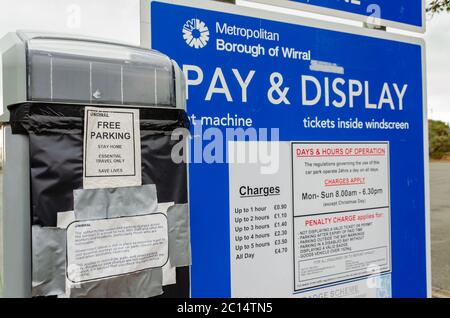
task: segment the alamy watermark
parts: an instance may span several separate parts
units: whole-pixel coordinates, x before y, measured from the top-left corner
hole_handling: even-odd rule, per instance
[[[278,172],[280,163],[279,128],[259,128],[249,127],[225,128],[211,127],[205,128],[199,121],[194,123],[192,132],[185,128],[179,128],[173,131],[171,139],[178,142],[173,146],[171,156],[174,163],[196,163],[217,164],[225,163],[232,164],[255,164],[259,165],[261,174],[274,174]]]

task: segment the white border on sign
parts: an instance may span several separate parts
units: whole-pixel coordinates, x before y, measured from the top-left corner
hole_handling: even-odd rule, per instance
[[[369,29],[311,19],[263,10],[224,3],[216,1],[200,0],[193,2],[189,0],[141,0],[140,25],[141,46],[145,48],[151,48],[150,4],[153,2],[158,2],[214,11],[282,22],[340,32],[405,43],[419,45],[422,51],[422,66],[423,124],[424,170],[425,190],[425,217],[427,277],[427,296],[431,298],[431,251],[430,228],[430,211],[429,188],[429,163],[428,140],[428,128],[426,76],[426,48],[425,41],[421,38],[385,32]]]
[[[326,15],[334,17],[353,20],[363,22],[367,22],[369,16],[347,12],[345,11],[328,8],[310,4],[296,2],[289,0],[246,0],[246,1],[281,7],[303,11],[317,14]],[[426,5],[425,0],[422,0],[421,3],[422,7],[421,9],[422,15],[421,26],[417,26],[413,25],[380,18],[381,25],[383,26],[395,28],[407,31],[417,32],[422,33],[426,33],[426,13],[425,9]]]
[[[432,296],[432,287],[431,264],[431,222],[430,215],[431,217],[430,197],[429,158],[429,141],[428,118],[427,99],[428,101],[426,85],[427,81],[426,60],[426,48],[425,43],[422,47],[422,58],[423,102],[423,135],[424,139],[423,143],[424,151],[424,177],[425,187],[424,191],[425,195],[425,212],[426,240],[426,249],[427,253],[426,257],[427,289],[427,295],[430,299]]]

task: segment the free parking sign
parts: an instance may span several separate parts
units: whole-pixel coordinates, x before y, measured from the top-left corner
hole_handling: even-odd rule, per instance
[[[263,11],[207,1],[148,1],[142,14],[142,43],[170,56],[182,67],[186,76],[188,111],[192,124],[189,174],[192,248],[191,293],[193,297],[425,297],[430,295],[427,164],[424,46],[422,40],[357,28],[341,26]]]

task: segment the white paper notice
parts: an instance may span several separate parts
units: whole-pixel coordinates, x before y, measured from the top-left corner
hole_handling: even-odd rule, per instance
[[[141,184],[141,157],[140,142],[139,109],[103,108],[85,107],[84,151],[84,159],[83,166],[84,170],[83,179],[83,185],[84,189],[97,188],[137,186]]]
[[[385,143],[353,143],[292,143],[294,243],[294,256],[295,290],[297,291],[366,276],[372,273],[385,273],[390,271],[390,211],[389,188],[389,145]]]
[[[168,261],[168,232],[167,217],[163,214],[157,213],[147,215],[98,220],[78,221],[71,224],[67,229],[67,277],[72,283],[76,283],[115,276],[152,268],[161,267]]]

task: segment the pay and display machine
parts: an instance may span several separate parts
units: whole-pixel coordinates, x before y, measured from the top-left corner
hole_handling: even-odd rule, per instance
[[[178,128],[188,128],[189,122],[185,113],[185,97],[184,78],[177,64],[168,57],[156,51],[86,38],[26,32],[8,33],[0,42],[0,100],[2,113],[0,118],[3,141],[1,224],[1,289],[4,297],[56,296],[61,297],[141,297],[160,296],[189,297],[190,249],[188,219],[187,165],[183,162],[175,163],[171,158],[172,147],[179,141],[171,133]],[[105,238],[98,233],[117,233],[121,231],[133,231],[131,235]],[[114,125],[100,125],[99,117],[114,118]],[[152,237],[141,231],[143,227],[156,229]],[[72,264],[78,276],[70,274]],[[123,246],[135,246],[125,251]],[[144,249],[151,245],[151,253]],[[92,231],[83,231],[88,226]],[[79,241],[89,236],[89,240]]]

